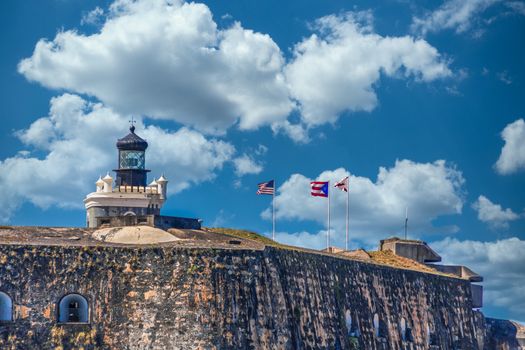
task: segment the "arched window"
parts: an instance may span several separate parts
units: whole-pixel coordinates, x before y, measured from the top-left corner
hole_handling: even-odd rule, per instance
[[[406,332],[407,328],[406,325],[406,321],[403,317],[400,322],[400,332],[402,341],[406,341]]]
[[[373,319],[374,332],[377,337],[381,336],[380,335],[380,326],[379,317],[377,313],[375,313]]]
[[[89,317],[89,309],[87,300],[82,296],[78,294],[68,294],[61,299],[58,306],[58,322],[63,323],[88,323]]]
[[[0,322],[7,322],[12,321],[13,307],[12,303],[12,299],[5,293],[4,292],[0,292]]]
[[[352,335],[352,319],[350,310],[346,310],[345,315],[345,322],[347,329],[349,335]]]

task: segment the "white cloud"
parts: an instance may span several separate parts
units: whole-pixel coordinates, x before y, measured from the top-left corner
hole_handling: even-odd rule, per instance
[[[282,133],[287,136],[291,138],[295,143],[302,144],[308,143],[310,140],[310,138],[307,127],[301,123],[293,124],[287,120],[285,121],[271,124],[272,130],[275,135]]]
[[[83,206],[82,200],[86,194],[94,190],[94,182],[100,174],[115,168],[116,150],[115,141],[127,133],[127,118],[118,114],[99,103],[90,103],[75,95],[65,94],[51,100],[49,116],[37,120],[27,129],[16,133],[27,147],[35,149],[31,153],[26,150],[13,157],[0,161],[0,188],[2,192],[0,207],[1,217],[6,221],[23,202],[28,201],[39,207],[44,208],[51,206],[79,208]],[[212,179],[225,162],[230,161],[236,149],[230,144],[219,140],[207,139],[201,134],[183,127],[175,132],[166,131],[154,126],[145,127],[140,121],[137,127],[137,133],[148,140],[149,146],[146,157],[147,167],[152,169],[152,177],[164,172],[170,181],[169,187],[171,194],[180,191],[191,184]]]
[[[315,234],[304,231],[294,233],[280,232],[276,232],[275,235],[276,241],[283,244],[294,246],[320,250],[326,248],[326,230],[322,230]],[[271,238],[271,233],[267,235]]]
[[[479,20],[478,16],[488,8],[502,1],[503,0],[446,0],[440,7],[433,11],[428,13],[421,18],[417,17],[413,17],[412,30],[423,35],[431,32],[435,32],[446,29],[454,29],[457,33],[461,33],[471,29],[474,24]]]
[[[507,6],[512,9],[519,14],[524,15],[525,17],[525,3],[521,1],[509,1],[511,2],[507,2],[506,5]]]
[[[525,268],[525,241],[516,237],[492,242],[468,241],[460,241],[456,239],[447,238],[441,241],[431,243],[430,246],[442,256],[444,264],[458,264],[467,266],[484,277],[484,304],[505,308],[508,312],[510,317],[525,322]]]
[[[525,169],[525,123],[524,119],[519,119],[509,124],[504,129],[501,134],[505,144],[502,149],[500,156],[495,165],[495,169],[499,174],[506,175],[517,172],[521,169]]]
[[[472,206],[478,213],[478,219],[488,224],[493,228],[508,228],[509,224],[509,221],[517,220],[519,217],[519,215],[513,212],[510,208],[504,209],[498,204],[492,203],[489,199],[482,195],[480,195],[477,200]]]
[[[513,83],[512,79],[509,75],[508,71],[504,71],[497,73],[496,76],[498,79],[507,85],[509,85]]]
[[[293,97],[298,101],[303,122],[310,126],[335,122],[343,111],[372,111],[378,103],[374,85],[378,82],[382,74],[391,77],[412,77],[420,81],[430,81],[452,75],[447,62],[443,60],[436,49],[423,40],[417,40],[410,36],[396,37],[383,37],[373,32],[371,12],[354,13],[350,12],[338,16],[332,15],[320,18],[314,24],[315,33],[294,46],[294,59],[286,66],[285,73]]]
[[[373,33],[371,12],[365,12],[323,17],[315,22],[315,33],[295,46],[293,59],[287,64],[280,49],[269,35],[245,29],[237,21],[228,28],[218,28],[209,8],[203,4],[164,0],[116,0],[107,11],[97,8],[84,17],[83,24],[104,20],[98,33],[86,35],[73,30],[60,31],[52,41],[44,39],[38,41],[31,56],[20,61],[17,70],[28,79],[49,88],[93,96],[118,113],[173,120],[207,133],[223,133],[234,124],[246,131],[270,124],[274,133],[282,132],[298,143],[309,142],[308,129],[319,124],[335,122],[342,111],[370,111],[378,104],[374,89],[382,74],[391,77],[412,77],[419,81],[429,81],[451,75],[448,65],[436,49],[423,40],[417,40],[409,36],[385,37]],[[298,123],[289,123],[289,114],[298,108],[302,114]]]
[[[256,162],[253,158],[246,154],[243,155],[234,159],[233,161],[235,172],[237,176],[242,176],[250,174],[258,174],[263,171],[263,166],[259,163]]]
[[[268,149],[269,148],[262,144],[259,144],[257,148],[255,149],[254,153],[259,156],[265,155],[267,153]]]
[[[461,172],[441,160],[431,163],[417,163],[407,160],[400,160],[390,169],[380,167],[376,182],[368,178],[354,175],[350,175],[350,235],[352,240],[367,244],[376,244],[378,239],[397,234],[402,234],[404,225],[405,207],[409,207],[409,234],[413,237],[435,232],[454,232],[457,227],[434,227],[432,223],[438,216],[461,213],[463,204],[462,188],[464,181]],[[326,223],[327,199],[310,197],[310,178],[300,174],[294,174],[279,187],[275,200],[276,216],[279,221],[287,219],[316,221],[323,227]],[[346,198],[344,192],[331,188],[332,225],[334,244],[344,247]],[[323,181],[331,180],[332,185],[348,174],[344,168],[323,172],[315,179]],[[262,214],[267,219],[271,216],[269,209]],[[302,246],[309,243],[303,242]]]
[[[42,39],[36,44],[33,54],[19,63],[18,70],[28,79],[54,89],[63,89],[96,97],[106,105],[123,114],[145,115],[154,118],[171,119],[207,132],[220,133],[238,121],[240,129],[252,129],[286,119],[293,106],[288,97],[288,91],[282,72],[284,61],[280,50],[270,36],[245,29],[238,22],[227,29],[219,30],[208,7],[204,4],[175,2],[163,0],[117,0],[110,8],[110,12],[99,33],[84,35],[72,30],[59,32],[52,42]]]
[[[97,6],[92,10],[82,17],[81,21],[81,25],[85,25],[87,24],[94,25],[99,24],[104,14],[104,10],[101,8]]]

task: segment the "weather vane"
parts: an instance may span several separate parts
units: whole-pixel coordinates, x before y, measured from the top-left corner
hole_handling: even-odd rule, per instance
[[[130,131],[133,133],[135,129],[134,123],[135,125],[136,121],[132,115],[131,120],[129,120],[130,126]]]

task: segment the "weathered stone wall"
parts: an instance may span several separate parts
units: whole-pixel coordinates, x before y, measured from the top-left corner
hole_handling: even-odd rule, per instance
[[[0,289],[12,297],[15,307],[14,322],[0,324],[0,349],[351,349],[357,346],[362,349],[481,349],[483,342],[482,332],[476,328],[476,317],[471,307],[470,285],[468,281],[308,253],[268,248],[264,250],[228,250],[163,247],[150,248],[34,246],[1,245],[0,250]],[[90,304],[90,323],[86,325],[57,324],[57,306],[61,297],[72,292],[84,295]],[[412,330],[412,341],[402,341],[398,327],[402,317]],[[359,337],[351,338],[344,319],[347,309],[352,317],[353,331]],[[376,337],[373,325],[373,314],[378,313],[382,335]]]
[[[485,349],[496,350],[520,350],[525,349],[525,326],[512,321],[499,319],[485,318],[480,312],[477,315],[478,328],[481,336],[485,339]]]

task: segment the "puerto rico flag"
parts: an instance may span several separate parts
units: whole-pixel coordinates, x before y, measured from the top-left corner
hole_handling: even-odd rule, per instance
[[[311,195],[313,196],[324,197],[328,197],[328,188],[329,184],[328,182],[314,181],[312,182],[311,183]]]

